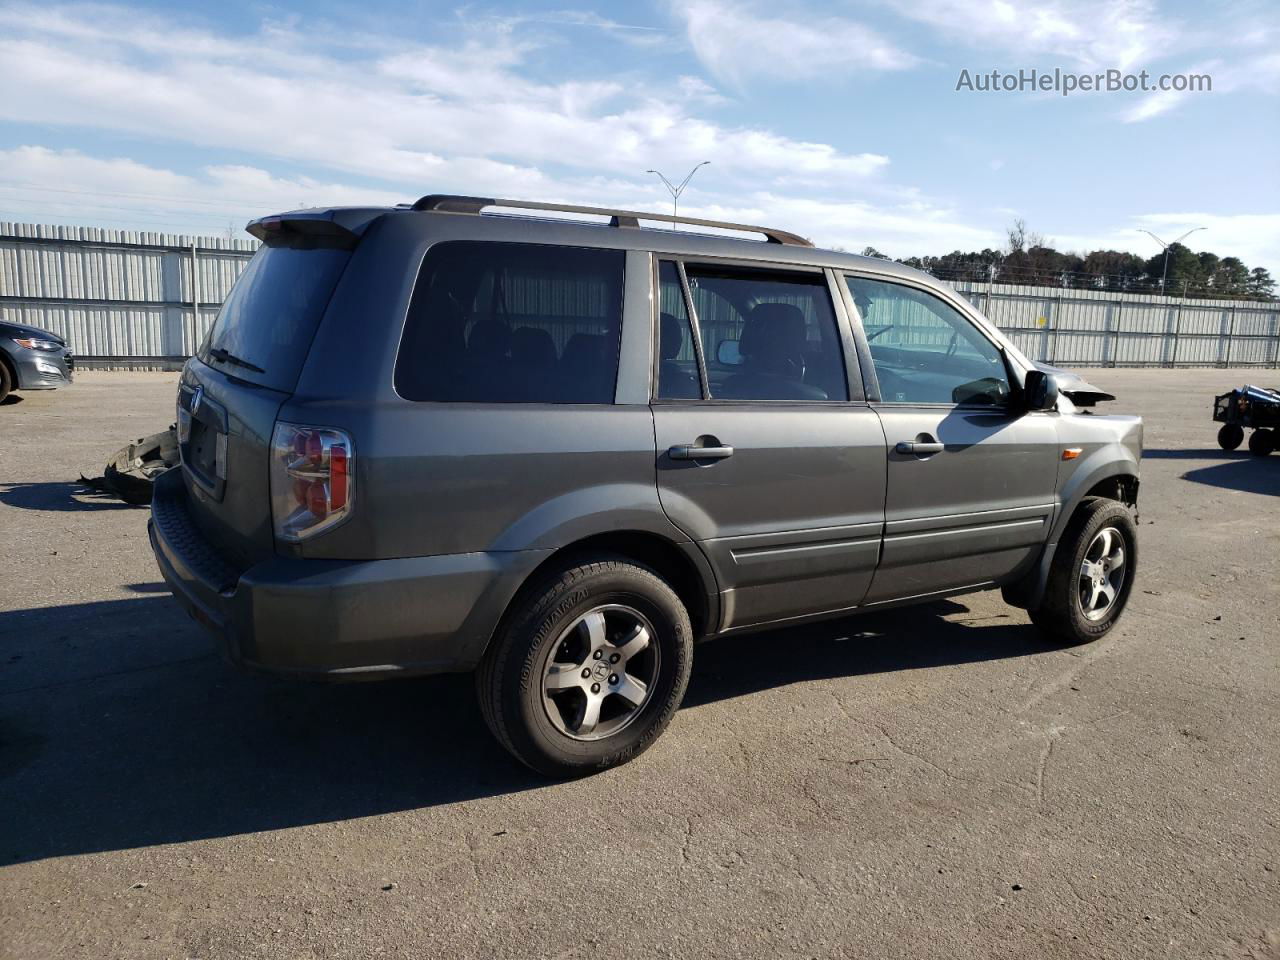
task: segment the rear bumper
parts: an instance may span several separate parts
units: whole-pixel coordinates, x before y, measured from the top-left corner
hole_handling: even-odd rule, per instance
[[[275,556],[246,570],[235,570],[203,535],[188,515],[180,468],[165,472],[155,484],[149,534],[160,570],[177,599],[194,618],[221,638],[224,653],[233,663],[247,668],[336,679],[354,679],[470,670],[477,665],[504,609],[520,584],[546,555],[539,551],[465,554],[366,561],[311,560]]]

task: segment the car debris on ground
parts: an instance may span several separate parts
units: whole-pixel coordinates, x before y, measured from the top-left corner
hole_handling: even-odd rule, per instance
[[[112,495],[129,504],[144,505],[151,503],[153,483],[156,477],[179,462],[179,455],[175,424],[164,431],[140,438],[117,451],[108,461],[102,476],[93,479],[80,475],[79,482],[94,490]]]

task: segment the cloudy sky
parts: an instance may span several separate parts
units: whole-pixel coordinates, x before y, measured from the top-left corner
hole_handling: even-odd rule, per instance
[[[82,4],[0,2],[0,220],[89,224],[224,235],[255,215],[297,206],[406,201],[428,192],[469,193],[665,210],[670,204],[649,167],[676,178],[706,159],[681,204],[688,213],[786,226],[829,246],[858,250],[869,244],[898,257],[1001,245],[1003,228],[1016,216],[1066,250],[1112,247],[1150,254],[1158,249],[1140,227],[1170,239],[1190,227],[1207,226],[1193,245],[1280,271],[1280,13],[1274,0],[1234,0],[1210,5],[1149,0],[822,0],[784,4],[746,0],[635,0],[629,3],[524,2],[511,4],[361,1]],[[1075,71],[1209,74],[1211,93],[957,92],[960,72]]]

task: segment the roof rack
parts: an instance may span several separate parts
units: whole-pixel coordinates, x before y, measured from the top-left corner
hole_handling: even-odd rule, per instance
[[[541,202],[448,195],[428,195],[422,197],[412,205],[411,210],[478,215],[486,207],[500,207],[606,216],[610,217],[610,227],[640,228],[640,220],[685,224],[761,234],[771,243],[813,247],[811,242],[795,234],[775,228],[689,217],[597,207]]]

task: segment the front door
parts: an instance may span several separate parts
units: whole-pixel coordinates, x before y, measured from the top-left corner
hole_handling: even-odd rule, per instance
[[[885,440],[879,419],[862,397],[847,319],[837,319],[827,275],[820,271],[781,271],[665,261],[659,265],[659,349],[653,402],[659,496],[670,519],[703,548],[715,568],[722,594],[723,628],[727,629],[854,607],[863,600],[874,574],[882,532],[885,485]]]
[[[881,399],[872,405],[883,424],[888,450],[885,538],[880,565],[865,601],[871,603],[1007,582],[1034,561],[1047,537],[1054,510],[1058,461],[1056,413],[1022,413],[1016,406],[1004,355],[982,330],[953,305],[923,287],[866,277],[848,276],[846,282],[867,339]]]

